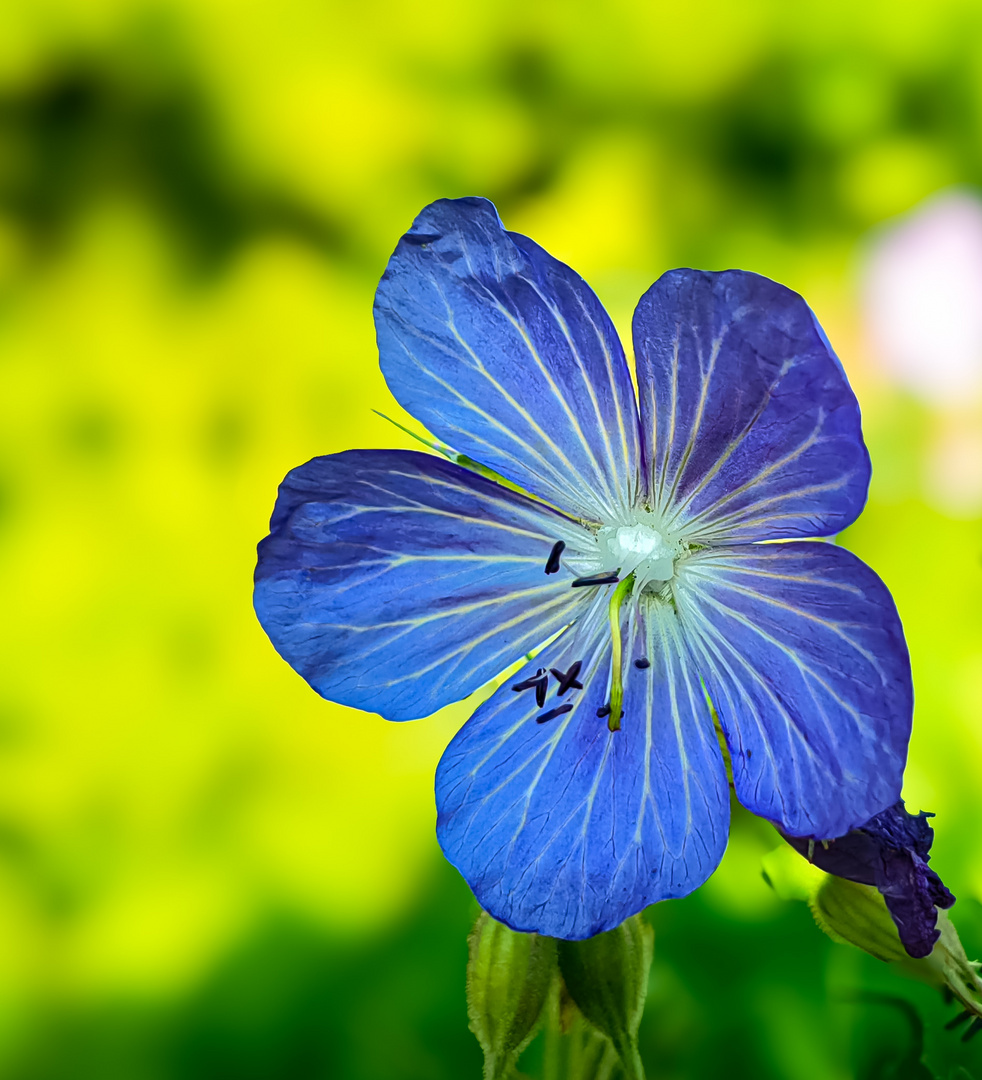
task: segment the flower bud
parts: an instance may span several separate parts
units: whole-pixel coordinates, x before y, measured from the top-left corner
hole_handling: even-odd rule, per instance
[[[885,962],[898,962],[907,973],[944,991],[948,1000],[955,1000],[963,1011],[947,1026],[951,1029],[965,1025],[964,1040],[982,1033],[982,965],[969,960],[947,911],[942,909],[937,912],[937,940],[927,957],[911,957],[898,929],[895,915],[888,907],[888,901],[876,887],[826,874],[813,888],[809,904],[818,925],[834,940],[854,945]],[[772,860],[771,866],[781,866]]]
[[[610,1040],[620,1058],[627,1080],[643,1080],[644,1072],[637,1046],[637,1036],[646,997],[653,947],[653,931],[639,913],[612,930],[581,941],[558,941],[559,966],[568,993],[587,1021]]]
[[[519,1056],[534,1034],[556,972],[556,942],[553,938],[516,932],[482,912],[468,937],[467,998],[469,1026],[484,1051],[484,1080],[500,1080],[510,1075]]]

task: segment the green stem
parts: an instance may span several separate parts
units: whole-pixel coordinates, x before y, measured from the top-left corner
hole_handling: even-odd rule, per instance
[[[636,1040],[632,1038],[627,1045],[621,1045],[616,1048],[619,1056],[625,1080],[645,1080],[645,1073],[638,1049]]]
[[[610,708],[608,727],[611,732],[619,730],[623,709],[622,641],[621,631],[620,609],[625,598],[630,592],[634,582],[634,574],[632,573],[620,581],[610,598],[608,612],[612,644]]]
[[[568,1056],[567,1061],[567,1080],[586,1080],[583,1075],[583,1060],[584,1038],[583,1021],[577,1016],[566,1036]]]
[[[545,1012],[543,1064],[543,1080],[563,1080],[563,1046],[560,1019],[559,982],[557,978],[550,993]]]
[[[612,1045],[608,1045],[604,1051],[594,1078],[594,1080],[610,1080],[610,1079],[619,1060],[618,1056]]]
[[[580,1037],[571,1052],[569,1076],[571,1080],[598,1080],[602,1073],[605,1056],[609,1053],[614,1064],[617,1062],[617,1056],[607,1038],[596,1031],[580,1017],[577,1022]]]

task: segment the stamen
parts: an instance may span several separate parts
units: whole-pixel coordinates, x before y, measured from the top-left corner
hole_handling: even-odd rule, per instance
[[[590,576],[575,578],[570,587],[586,587],[618,583],[619,579],[620,568],[611,572],[607,572]]]
[[[949,1021],[944,1026],[944,1030],[954,1030],[971,1019],[972,1017],[972,1013],[968,1011],[964,1011]]]
[[[513,691],[522,691],[534,687],[542,679],[545,674],[545,669],[540,668],[535,675],[519,683],[512,686]]]
[[[545,723],[563,714],[570,712],[574,707],[572,703],[567,703],[556,707],[536,717],[536,721],[539,725]]]
[[[650,667],[650,661],[646,658],[642,657],[634,661],[634,666],[638,669],[642,670],[646,669]]]
[[[544,704],[546,698],[548,687],[548,676],[544,669],[540,668],[534,676],[512,686],[513,691],[521,691],[534,688],[537,706],[541,708]]]
[[[630,592],[634,582],[634,574],[632,573],[621,581],[611,596],[608,611],[612,645],[611,668],[610,713],[608,719],[608,729],[612,732],[619,730],[623,711],[622,645],[620,619],[620,608],[625,598]]]
[[[558,572],[560,568],[560,557],[566,546],[565,541],[559,540],[553,546],[547,561],[544,572],[548,575]]]
[[[578,681],[577,677],[582,666],[582,661],[579,660],[574,662],[566,673],[554,668],[550,669],[551,673],[557,680],[560,684],[557,691],[557,696],[561,697],[570,689],[583,689],[583,684]]]
[[[598,718],[604,718],[610,715],[611,710],[609,705],[605,705],[598,709],[596,714]]]

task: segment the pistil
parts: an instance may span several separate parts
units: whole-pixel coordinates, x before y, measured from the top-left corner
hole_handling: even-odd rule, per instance
[[[624,600],[630,594],[634,581],[633,572],[622,580],[612,594],[609,602],[608,611],[612,645],[611,662],[611,685],[609,702],[608,729],[612,732],[619,730],[623,709],[622,644],[620,610]]]

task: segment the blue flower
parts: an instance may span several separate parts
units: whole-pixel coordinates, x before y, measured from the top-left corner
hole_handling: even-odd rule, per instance
[[[940,935],[937,925],[937,908],[946,909],[954,904],[955,898],[928,864],[934,833],[928,822],[929,813],[910,814],[901,800],[844,836],[819,845],[806,839],[786,837],[793,847],[817,866],[828,873],[862,884],[876,886],[882,895],[907,952],[916,959],[929,955]]]
[[[741,803],[794,837],[840,837],[898,800],[910,730],[912,693],[908,655],[894,603],[878,577],[854,555],[829,543],[771,541],[829,536],[853,522],[865,502],[870,470],[856,400],[820,326],[799,295],[754,273],[675,270],[662,276],[640,300],[633,326],[638,395],[611,319],[584,280],[526,237],[504,231],[492,203],[470,198],[435,202],[421,213],[392,256],[378,288],[375,313],[382,371],[395,397],[470,467],[420,452],[351,451],[312,460],[287,475],[259,553],[254,606],[277,651],[324,697],[399,721],[421,717],[472,692],[527,653],[535,656],[476,710],[445,751],[436,775],[438,841],[488,912],[515,929],[575,940],[607,930],[654,901],[686,894],[705,881],[720,861],[728,835],[729,789],[713,708],[731,756],[734,789]]]

